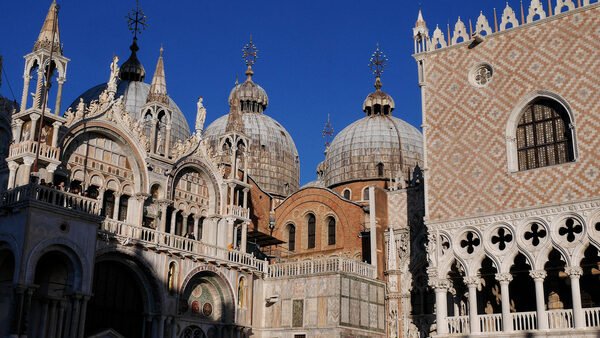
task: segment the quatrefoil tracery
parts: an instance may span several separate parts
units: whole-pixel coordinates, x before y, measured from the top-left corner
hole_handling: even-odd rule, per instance
[[[558,229],[558,234],[566,238],[568,242],[572,242],[575,241],[577,235],[582,233],[583,231],[583,226],[577,221],[573,218],[567,218],[565,221],[564,226]]]
[[[467,251],[468,254],[472,254],[475,250],[475,248],[479,246],[481,242],[479,238],[474,232],[470,231],[466,233],[466,235],[463,240],[460,241],[460,246]]]
[[[530,226],[530,230],[525,232],[524,235],[525,240],[530,241],[533,246],[538,246],[542,240],[546,237],[547,233],[543,226],[536,222],[532,222]]]
[[[504,228],[499,228],[497,232],[497,234],[492,236],[491,239],[492,244],[496,245],[497,244],[500,251],[502,251],[506,249],[507,245],[508,245],[512,242],[513,238],[512,233],[508,230]]]

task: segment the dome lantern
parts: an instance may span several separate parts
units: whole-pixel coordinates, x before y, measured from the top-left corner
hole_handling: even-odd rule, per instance
[[[363,110],[368,116],[379,115],[390,115],[395,107],[394,99],[388,94],[381,90],[382,87],[381,76],[387,63],[387,58],[384,53],[380,49],[378,44],[374,53],[373,53],[369,63],[369,66],[375,76],[375,82],[374,86],[376,91],[368,95],[363,104]]]
[[[229,103],[235,95],[237,96],[242,113],[262,113],[268,105],[268,97],[266,91],[260,86],[254,82],[252,78],[254,74],[252,67],[255,63],[258,57],[258,50],[252,40],[252,36],[250,36],[250,41],[246,44],[242,50],[242,56],[247,68],[245,74],[247,78],[244,82],[240,84],[236,83],[229,96]]]

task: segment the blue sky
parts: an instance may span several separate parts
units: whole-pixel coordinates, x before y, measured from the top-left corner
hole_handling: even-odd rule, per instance
[[[437,23],[443,28],[450,21],[452,28],[459,15],[466,23],[469,18],[475,21],[481,9],[493,23],[493,6],[503,9],[505,0],[425,0],[421,1],[391,0],[382,1],[354,0],[283,0],[225,1],[185,0],[175,1],[141,0],[140,4],[148,18],[148,27],[139,38],[139,57],[147,71],[147,83],[151,80],[161,44],[163,44],[168,90],[193,126],[197,96],[204,96],[208,124],[228,111],[227,98],[237,76],[243,79],[245,67],[241,59],[241,49],[251,34],[259,50],[254,79],[268,92],[270,104],[265,113],[279,121],[291,134],[298,148],[301,164],[301,184],[313,180],[317,164],[323,160],[324,141],[321,132],[329,113],[336,133],[364,115],[361,110],[363,100],[373,89],[373,77],[368,68],[369,58],[378,42],[389,59],[383,78],[384,90],[394,97],[396,104],[394,115],[418,127],[421,123],[420,93],[417,84],[415,63],[411,55],[413,51],[412,29],[420,6],[431,31]],[[135,0],[60,0],[60,27],[65,56],[71,59],[63,96],[64,108],[89,87],[108,81],[110,60],[115,53],[122,61],[127,59],[132,38],[124,18],[135,5]],[[11,87],[18,102],[22,89],[23,56],[32,50],[51,0],[5,1],[1,4],[0,19],[2,23],[0,53],[4,58],[4,73],[0,94],[12,98]],[[513,8],[518,9],[518,1],[510,0]]]

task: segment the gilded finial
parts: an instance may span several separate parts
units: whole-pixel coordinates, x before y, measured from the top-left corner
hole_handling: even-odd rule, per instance
[[[248,43],[243,47],[242,52],[242,56],[247,67],[246,75],[248,76],[248,80],[249,78],[250,80],[253,74],[252,67],[255,63],[258,57],[258,50],[252,39],[252,35],[250,35],[250,39]]]
[[[324,128],[322,132],[322,137],[324,138],[325,142],[325,146],[326,150],[328,149],[331,143],[333,135],[334,135],[334,130],[330,120],[330,114],[328,114],[327,120],[325,124]]]
[[[136,8],[130,11],[130,12],[126,18],[127,18],[129,30],[133,33],[135,39],[137,39],[137,35],[142,33],[142,32],[147,26],[147,18],[143,12],[139,5],[139,0],[136,0]]]
[[[159,56],[162,57],[163,57],[163,55],[164,49],[162,44],[161,42],[161,46],[159,50]]]
[[[378,91],[382,86],[380,78],[383,73],[388,60],[384,53],[380,49],[379,44],[377,44],[376,49],[373,53],[370,59],[369,66],[376,78],[375,87]]]

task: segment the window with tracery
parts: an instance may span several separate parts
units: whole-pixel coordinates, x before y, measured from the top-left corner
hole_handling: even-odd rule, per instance
[[[570,126],[570,121],[567,113],[564,108],[555,102],[548,100],[541,100],[533,103],[526,107],[521,116],[517,129],[516,137],[518,157],[518,163],[519,171],[543,167],[568,162],[574,160],[572,140],[572,132]]]
[[[311,249],[316,247],[316,219],[314,215],[310,213],[307,217],[308,243],[308,249]]]

